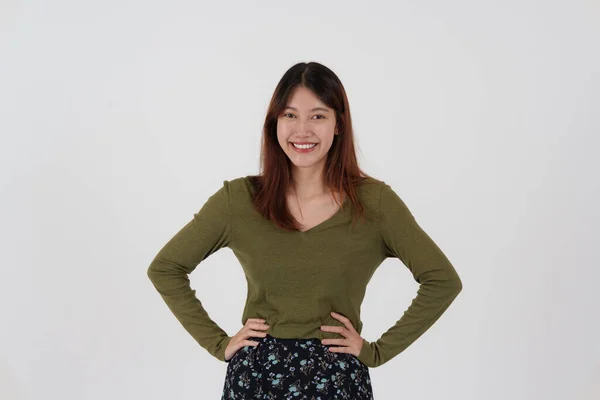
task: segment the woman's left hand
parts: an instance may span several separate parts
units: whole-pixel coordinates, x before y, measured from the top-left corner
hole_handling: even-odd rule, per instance
[[[346,346],[344,347],[328,347],[329,351],[347,353],[357,356],[359,355],[363,344],[363,339],[355,329],[348,318],[340,314],[331,311],[332,316],[343,323],[344,327],[338,326],[332,326],[322,325],[321,329],[325,331],[338,333],[345,337],[345,339],[322,339],[320,343],[327,345],[333,345]]]

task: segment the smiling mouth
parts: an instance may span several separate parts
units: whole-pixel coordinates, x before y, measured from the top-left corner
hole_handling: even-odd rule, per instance
[[[314,148],[319,143],[301,144],[297,144],[293,142],[291,142],[294,148],[304,150],[306,150]]]

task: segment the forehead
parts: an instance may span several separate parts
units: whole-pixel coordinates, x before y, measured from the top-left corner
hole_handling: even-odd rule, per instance
[[[297,111],[299,110],[303,110],[316,111],[314,110],[328,111],[330,110],[313,92],[303,87],[298,87],[292,94],[289,98],[286,107]]]

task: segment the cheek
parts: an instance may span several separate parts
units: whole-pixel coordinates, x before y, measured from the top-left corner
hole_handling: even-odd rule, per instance
[[[277,139],[280,145],[284,146],[287,140],[286,137],[287,137],[285,133],[281,130],[278,130],[277,135]]]
[[[278,122],[277,125],[277,135],[279,139],[283,139],[284,135],[287,133],[288,129],[286,125],[286,124]]]
[[[332,130],[326,129],[318,135],[319,137],[320,143],[321,141],[324,145],[329,146],[333,143],[335,136]]]
[[[284,130],[282,126],[278,124],[277,127],[277,140],[281,143],[284,138]]]
[[[333,141],[333,139],[335,131],[335,126],[333,125],[326,125],[324,124],[318,128],[316,132],[322,141]]]

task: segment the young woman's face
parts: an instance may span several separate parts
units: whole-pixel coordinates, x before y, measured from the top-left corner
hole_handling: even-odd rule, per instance
[[[282,115],[277,120],[277,136],[279,144],[295,166],[301,168],[324,168],[327,153],[331,147],[334,138],[336,123],[334,110],[326,106],[315,96],[313,92],[304,87],[298,87],[290,97],[288,104]],[[313,148],[297,148],[293,144],[314,144]]]

